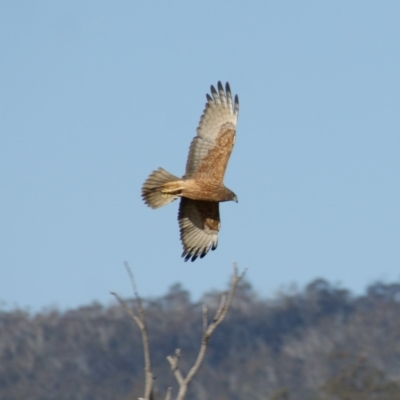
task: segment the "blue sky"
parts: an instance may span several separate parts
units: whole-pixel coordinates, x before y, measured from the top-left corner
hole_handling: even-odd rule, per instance
[[[95,301],[111,302],[110,289],[129,297],[131,288],[122,264],[126,260],[131,264],[142,296],[162,296],[171,284],[180,281],[196,298],[210,290],[225,288],[235,260],[241,268],[249,267],[248,278],[261,296],[271,296],[281,288],[295,283],[301,286],[320,276],[359,293],[374,280],[395,281],[400,276],[400,24],[400,3],[396,1],[323,2],[319,1],[253,2],[207,1],[196,2],[72,1],[0,2],[0,226],[0,303],[3,308],[19,306],[38,311],[44,307],[74,307]],[[143,205],[139,190],[148,173],[160,166],[177,175],[183,174],[188,150],[205,103],[205,95],[218,80],[228,81],[241,100],[236,142],[224,183],[237,194],[240,202],[221,205],[222,226],[218,249],[195,263],[183,263],[177,221],[177,202],[156,211]]]

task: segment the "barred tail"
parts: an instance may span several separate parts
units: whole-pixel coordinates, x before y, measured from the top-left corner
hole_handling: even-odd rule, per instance
[[[154,209],[166,205],[180,197],[181,191],[181,180],[168,172],[161,168],[159,168],[155,171],[153,171],[144,183],[142,189],[142,197],[145,203],[150,207]]]

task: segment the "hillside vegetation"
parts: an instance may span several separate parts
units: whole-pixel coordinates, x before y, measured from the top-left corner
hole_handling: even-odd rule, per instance
[[[400,284],[375,284],[367,288],[365,295],[355,296],[345,289],[330,284],[323,280],[316,280],[302,290],[286,290],[269,299],[260,299],[247,282],[240,283],[227,319],[218,328],[211,339],[205,361],[190,388],[188,398],[202,400],[272,399],[277,400],[396,400],[400,399]],[[0,311],[0,400],[103,400],[107,399],[124,400],[136,398],[142,393],[144,383],[142,345],[138,328],[119,305],[105,306],[94,304],[65,312],[45,311],[32,315],[23,310]],[[143,300],[146,311],[153,369],[155,376],[156,399],[163,398],[168,386],[172,386],[176,392],[176,384],[166,358],[178,348],[182,350],[181,366],[184,371],[191,366],[198,352],[202,330],[202,304],[206,303],[211,310],[219,304],[219,293],[207,293],[200,302],[193,302],[185,289],[176,283],[162,298]]]

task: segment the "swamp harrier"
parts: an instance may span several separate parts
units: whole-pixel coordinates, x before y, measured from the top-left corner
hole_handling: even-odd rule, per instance
[[[185,175],[181,179],[160,168],[152,172],[142,186],[142,196],[145,203],[150,207],[155,209],[168,204],[176,199],[181,197],[178,217],[180,229],[180,236],[184,250],[182,256],[187,260],[195,261],[197,257],[203,258],[211,249],[216,250],[218,242],[218,234],[220,227],[219,202],[228,201],[237,201],[236,195],[222,184],[228,161],[235,141],[235,135],[239,106],[238,96],[236,95],[233,102],[230,87],[226,82],[225,91],[220,81],[218,83],[217,90],[211,85],[211,96],[207,94],[207,101],[197,129],[197,134],[192,141],[190,146]]]

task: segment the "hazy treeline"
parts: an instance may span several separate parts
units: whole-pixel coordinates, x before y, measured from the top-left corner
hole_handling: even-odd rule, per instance
[[[280,400],[370,400],[400,400],[400,284],[375,284],[367,288],[365,295],[355,296],[345,289],[330,284],[323,280],[316,280],[302,290],[294,289],[284,291],[269,300],[259,298],[248,283],[244,282],[238,287],[233,305],[226,320],[218,328],[211,339],[205,362],[192,384],[188,398],[203,400],[269,399]],[[125,400],[140,396],[143,385],[143,362],[140,332],[120,305],[106,306],[94,304],[65,312],[46,311],[32,315],[22,310],[0,311],[0,400],[28,399],[35,400],[98,400],[107,399]],[[156,376],[155,389],[164,396],[167,387],[172,385],[176,394],[175,381],[165,358],[177,348],[182,350],[181,369],[186,370],[193,362],[199,348],[202,326],[202,304],[206,303],[212,311],[219,303],[219,293],[207,293],[200,302],[192,302],[189,293],[177,284],[163,297],[144,300],[147,316],[153,371]]]

